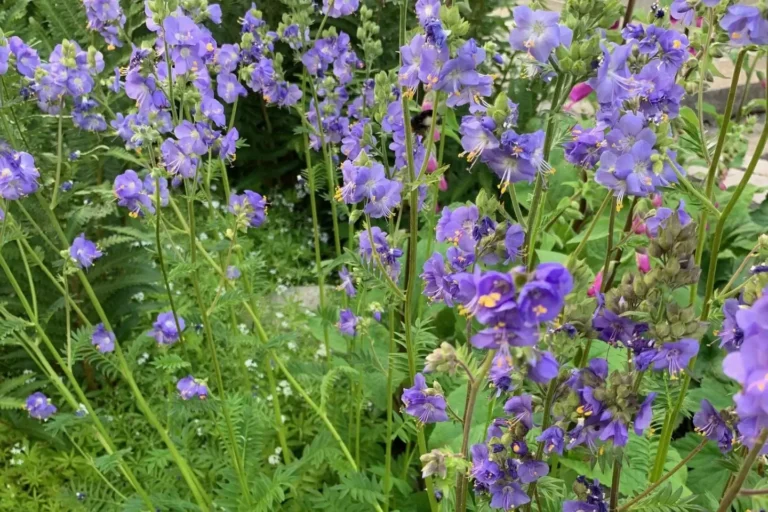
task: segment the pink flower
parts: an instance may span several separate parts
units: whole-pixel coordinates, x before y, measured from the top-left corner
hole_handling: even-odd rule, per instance
[[[588,290],[586,294],[590,297],[595,297],[600,291],[602,285],[603,277],[603,273],[601,269],[597,274],[592,284]]]
[[[663,203],[663,200],[661,194],[656,194],[652,195],[652,203],[655,208],[661,207]]]
[[[427,163],[427,173],[431,173],[435,171],[437,168],[437,162],[435,158],[434,157],[430,157]]]
[[[569,94],[569,98],[570,102],[564,107],[565,110],[569,110],[577,103],[590,95],[593,90],[587,83],[581,83],[574,86]]]
[[[651,265],[649,255],[638,251],[637,251],[635,255],[636,262],[638,270],[643,273],[648,273],[651,269]]]
[[[438,186],[439,190],[445,192],[448,188],[448,184],[446,179],[444,175],[442,175],[441,177],[440,175],[440,180]]]
[[[645,223],[643,219],[639,214],[633,217],[632,228],[633,233],[640,235],[646,233],[646,227]]]

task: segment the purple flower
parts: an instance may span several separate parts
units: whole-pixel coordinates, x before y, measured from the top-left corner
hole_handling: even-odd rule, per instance
[[[131,216],[137,216],[141,211],[142,206],[147,209],[152,213],[155,211],[151,201],[145,190],[142,182],[138,177],[135,171],[129,169],[115,178],[114,187],[113,191],[118,200],[118,205],[127,207],[131,212]]]
[[[389,217],[394,214],[394,209],[400,204],[403,185],[401,182],[387,179],[383,179],[378,181],[371,191],[369,200],[364,209],[364,213],[368,214],[373,218]]]
[[[652,405],[657,393],[651,392],[641,404],[633,423],[634,423],[634,432],[640,437],[646,429],[650,426],[653,414],[652,411]]]
[[[717,442],[721,451],[724,453],[731,451],[733,440],[733,432],[720,415],[708,400],[705,399],[701,401],[701,409],[693,416],[693,421],[696,431],[709,439]]]
[[[613,441],[613,445],[621,447],[626,445],[628,441],[628,433],[627,426],[620,420],[615,418],[605,426],[599,436],[599,439],[603,441]]]
[[[441,216],[436,228],[436,239],[440,242],[446,241],[451,243],[466,252],[474,252],[476,242],[475,241],[473,235],[474,228],[479,218],[479,211],[475,205],[459,207],[452,211],[446,207],[442,210]]]
[[[427,43],[431,44],[438,48],[446,48],[447,36],[443,28],[441,20],[437,17],[433,17],[424,23],[424,27]]]
[[[40,392],[35,392],[26,399],[26,408],[32,418],[42,420],[46,420],[51,416],[57,412],[57,408],[51,403],[50,399]]]
[[[12,36],[8,41],[10,50],[16,58],[16,63],[17,71],[23,76],[30,79],[34,79],[35,71],[40,65],[40,60],[37,51],[27,45],[17,36]]]
[[[542,63],[546,63],[551,53],[560,43],[559,13],[547,11],[532,11],[528,6],[518,6],[513,9],[514,25],[509,36],[509,41],[513,49],[529,53],[533,58]]]
[[[565,433],[559,426],[552,426],[543,431],[542,434],[535,439],[544,445],[544,452],[548,454],[555,453],[562,456],[564,447]]]
[[[425,283],[425,287],[423,293],[430,301],[443,301],[447,306],[452,307],[455,294],[457,290],[452,278],[446,271],[445,263],[443,257],[439,252],[435,252],[424,264],[424,268],[420,277]]]
[[[752,44],[756,44],[761,45],[768,44],[768,22],[762,16],[760,11],[756,6],[739,5],[735,5],[729,6],[727,12],[720,20],[720,26],[729,34],[731,43],[736,46],[742,46]]]
[[[231,265],[227,267],[226,271],[226,275],[227,279],[232,280],[236,280],[240,278],[241,277],[241,273],[239,269],[236,267]]]
[[[357,11],[359,4],[359,0],[323,0],[323,5],[322,12],[332,18],[337,18],[349,15]]]
[[[568,162],[578,166],[590,169],[596,165],[604,151],[607,145],[604,132],[605,128],[604,123],[598,123],[597,127],[585,128],[578,124],[571,130],[572,140],[564,144],[565,153],[565,157]]]
[[[406,408],[405,412],[410,415],[415,417],[423,424],[448,421],[446,410],[447,405],[444,397],[439,392],[432,388],[428,388],[423,375],[419,372],[414,379],[414,387],[403,390],[402,400]]]
[[[527,322],[536,323],[545,322],[553,320],[558,316],[564,305],[564,299],[563,295],[556,286],[545,281],[537,280],[527,282],[521,290],[518,299],[519,307],[523,317]]]
[[[156,320],[153,324],[153,330],[146,333],[150,336],[154,337],[159,344],[164,345],[171,345],[180,339],[180,333],[177,327],[176,320],[172,311],[159,313]],[[182,332],[185,328],[185,320],[180,316],[178,316],[178,326]]]
[[[247,225],[251,227],[258,227],[262,225],[266,219],[267,205],[266,199],[258,193],[246,189],[242,195],[232,194],[230,198],[229,212],[237,216],[244,215]]]
[[[172,176],[180,176],[183,178],[193,178],[197,170],[198,161],[197,157],[187,155],[173,139],[166,139],[160,147],[160,151],[163,156],[163,160],[165,163],[165,167]]]
[[[122,42],[118,39],[118,34],[125,24],[126,18],[120,6],[118,0],[83,0],[88,21],[88,28],[98,32],[111,47],[118,47],[122,46]]]
[[[488,448],[485,444],[475,444],[471,446],[472,466],[470,470],[470,474],[476,481],[489,486],[494,484],[504,473],[495,461],[490,460]]]
[[[547,463],[542,461],[538,461],[533,459],[527,459],[521,464],[517,468],[518,475],[521,483],[532,483],[543,477],[548,475],[549,471],[549,467]]]
[[[353,297],[357,294],[352,279],[352,277],[346,266],[342,266],[338,274],[341,281],[341,283],[337,286],[337,290],[344,290],[348,297]]]
[[[595,90],[598,101],[602,104],[613,105],[625,96],[628,88],[631,74],[628,67],[627,62],[629,54],[632,50],[632,45],[615,46],[612,53],[607,48],[603,46],[603,59],[598,69],[597,76],[590,79],[587,83]]]
[[[403,254],[402,250],[390,247],[387,240],[387,233],[375,226],[369,230],[361,231],[358,236],[359,240],[359,249],[361,257],[368,263],[379,260],[390,277],[396,281],[400,271],[400,264],[398,260]],[[374,259],[373,252],[374,248],[379,257]]]
[[[497,391],[495,394],[496,398],[504,392],[511,392],[514,388],[512,377],[512,372],[514,369],[512,358],[509,352],[509,346],[505,344],[500,346],[493,358],[489,374],[488,380]]]
[[[738,322],[738,313],[741,309],[738,299],[727,299],[723,305],[723,309],[724,319],[722,328],[718,333],[721,339],[720,347],[726,349],[726,351],[731,352],[738,350],[743,342],[744,338],[744,333]]]
[[[505,235],[504,246],[508,258],[504,264],[508,264],[517,260],[521,248],[524,242],[525,234],[522,227],[518,224],[510,224]]]
[[[155,179],[149,173],[144,179],[143,184],[144,190],[147,195],[154,204],[156,198],[155,189]],[[168,205],[169,201],[168,183],[166,178],[160,178],[158,179],[160,186],[160,206],[164,207]]]
[[[507,414],[513,417],[511,421],[514,424],[519,422],[530,431],[533,427],[532,399],[530,395],[523,395],[510,398],[504,405],[504,409]]]
[[[520,485],[514,482],[506,480],[499,480],[490,486],[491,500],[490,504],[492,508],[499,508],[505,510],[510,510],[530,502],[528,495],[521,489]]]
[[[475,268],[475,273],[471,275],[467,274],[457,277],[459,288],[459,299],[463,298],[460,313],[470,316],[475,316],[482,324],[494,324],[499,314],[516,308],[515,300],[515,286],[511,274],[492,271],[481,273],[479,268]]]
[[[216,100],[212,95],[204,96],[201,101],[201,112],[218,126],[224,126],[226,123],[226,119],[224,113],[224,108],[221,103]]]
[[[698,354],[699,348],[699,344],[697,340],[691,339],[683,339],[677,342],[664,343],[659,349],[652,361],[654,370],[659,371],[666,369],[668,370],[672,379],[677,378],[678,373],[683,372],[692,358]]]
[[[685,209],[685,202],[681,199],[676,212],[668,208],[663,207],[657,209],[655,215],[647,219],[646,220],[646,229],[649,236],[653,238],[657,237],[659,228],[663,229],[666,225],[667,221],[672,215],[676,213],[681,226],[685,226],[691,222],[691,218]]]
[[[91,338],[92,344],[97,347],[98,351],[102,353],[109,353],[114,351],[116,339],[114,333],[106,329],[103,323],[99,323],[95,328]]]
[[[523,321],[519,310],[515,308],[507,310],[498,315],[493,319],[495,323],[490,324],[490,327],[480,330],[473,335],[471,339],[472,345],[478,348],[485,349],[501,349],[507,346],[516,346],[518,347],[535,345],[538,340],[539,331],[536,327]]]
[[[438,18],[440,13],[440,0],[417,0],[415,7],[416,12],[420,25],[425,26],[432,18]]]
[[[86,269],[92,266],[95,260],[102,256],[103,254],[94,243],[86,239],[84,233],[81,233],[73,242],[69,251],[70,257],[80,269]]]
[[[351,336],[355,336],[357,332],[357,326],[359,319],[353,312],[351,309],[342,309],[340,312],[340,316],[339,320],[336,325],[339,329],[341,333]]]
[[[0,197],[9,200],[16,200],[20,198],[33,193],[38,189],[39,185],[37,181],[40,175],[35,165],[34,158],[28,153],[20,151],[16,151],[7,146],[4,148],[0,149]]]
[[[559,365],[555,357],[549,352],[539,352],[534,349],[533,355],[528,361],[528,371],[527,375],[530,380],[537,383],[544,384],[548,383],[559,374]]]
[[[197,397],[202,400],[206,399],[208,396],[208,389],[205,381],[195,379],[192,375],[187,375],[189,376],[180,379],[177,383],[177,389],[182,399],[187,400]]]

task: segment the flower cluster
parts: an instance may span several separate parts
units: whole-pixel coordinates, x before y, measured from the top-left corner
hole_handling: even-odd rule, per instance
[[[768,340],[768,296],[764,289],[763,296],[750,307],[741,308],[735,313],[736,325],[741,331],[743,338],[739,347],[732,345],[733,351],[727,355],[723,363],[723,372],[741,385],[741,390],[734,397],[739,418],[738,429],[745,445],[752,446],[762,429],[768,428],[768,361],[766,347]]]
[[[573,485],[573,489],[579,501],[566,501],[563,505],[563,512],[609,512],[609,505],[605,499],[605,493],[598,479],[594,479],[591,484],[585,476],[581,475],[576,478]]]
[[[400,272],[400,264],[399,259],[403,254],[402,250],[394,247],[390,247],[387,237],[387,233],[383,231],[378,227],[374,226],[367,230],[361,231],[358,236],[359,248],[359,252],[364,262],[369,263],[374,262],[374,266],[381,265],[390,278],[395,281],[397,280]]]
[[[624,446],[628,441],[628,428],[632,425],[636,434],[641,435],[649,427],[652,417],[652,404],[656,394],[652,393],[642,399],[634,389],[634,375],[616,371],[609,375],[608,362],[604,359],[597,358],[591,360],[587,367],[573,370],[565,384],[571,391],[554,409],[562,415],[564,424],[572,422],[573,426],[566,434],[567,446],[569,450],[580,445],[586,445],[592,450],[596,449],[597,441],[612,441],[615,446]]]
[[[154,214],[155,210],[154,202],[156,194],[155,189],[155,182],[151,175],[147,174],[142,182],[138,175],[134,170],[129,169],[115,178],[113,190],[115,196],[118,200],[118,205],[128,208],[132,217],[143,215],[144,210]],[[167,205],[169,200],[167,179],[163,178],[159,178],[160,186],[161,206]]]
[[[0,198],[7,200],[17,200],[23,197],[34,193],[38,190],[40,173],[36,167],[34,158],[29,153],[14,150],[8,143],[0,138]],[[0,221],[4,216],[4,212],[0,208]]]
[[[40,392],[35,392],[26,399],[26,409],[29,413],[30,417],[41,420],[46,420],[58,411],[57,410],[56,406],[51,403],[50,399]]]
[[[348,204],[353,204],[365,201],[364,213],[374,218],[389,217],[401,201],[402,182],[388,179],[385,175],[384,166],[376,162],[371,162],[369,166],[357,166],[350,159],[342,163],[342,173],[345,184],[337,190],[336,199],[341,200]]]
[[[94,329],[90,340],[100,353],[109,353],[115,351],[115,346],[116,338],[114,333],[107,330],[103,323],[99,323]]]
[[[156,321],[153,324],[153,329],[147,333],[150,336],[154,337],[158,344],[163,345],[171,345],[177,342],[180,338],[180,331],[184,331],[186,324],[184,319],[180,316],[175,316],[174,312],[170,311],[158,314]]]
[[[208,398],[208,389],[205,381],[197,379],[191,375],[189,375],[179,380],[177,384],[177,389],[182,399],[187,400],[197,397],[202,400]]]
[[[123,13],[118,0],[83,0],[88,21],[88,28],[98,32],[105,40],[108,44],[110,49],[117,47],[121,47],[122,43],[119,38],[119,34],[126,22],[126,17]]]
[[[436,381],[433,388],[427,387],[426,381],[423,375],[420,373],[415,375],[413,387],[404,390],[402,396],[402,401],[405,406],[406,413],[417,418],[420,423],[425,424],[439,422],[448,421],[448,416],[446,411],[447,405],[441,389]]]
[[[74,241],[69,251],[70,258],[78,268],[85,269],[91,267],[96,259],[100,258],[103,254],[98,248],[96,244],[86,239],[84,233],[81,233]]]

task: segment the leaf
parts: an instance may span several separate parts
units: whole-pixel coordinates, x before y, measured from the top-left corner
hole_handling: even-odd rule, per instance
[[[322,380],[320,389],[321,393],[321,401],[320,405],[321,409],[325,410],[330,392],[331,392],[335,382],[337,379],[343,376],[347,376],[351,382],[354,378],[356,382],[360,377],[360,372],[349,366],[338,366],[333,368],[325,374]]]
[[[429,436],[429,448],[435,448],[448,447],[456,453],[461,451],[463,431],[462,425],[456,421],[437,423]],[[485,426],[487,419],[504,415],[501,402],[497,401],[492,415],[489,416],[489,403],[481,399],[477,399],[471,419],[470,445],[480,442],[485,438]],[[460,417],[464,416],[467,383],[465,382],[445,397],[448,404]]]
[[[341,483],[331,488],[340,492],[342,497],[349,497],[356,501],[371,505],[378,505],[379,502],[383,502],[384,498],[380,485],[374,477],[368,478],[364,473],[351,473],[342,477]]]

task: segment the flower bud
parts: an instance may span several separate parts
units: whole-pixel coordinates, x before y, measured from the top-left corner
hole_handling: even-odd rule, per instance
[[[458,360],[456,352],[453,346],[446,342],[442,342],[440,346],[427,356],[424,371],[429,373],[437,371],[438,372],[446,372],[451,375],[455,374],[456,368],[458,364]]]

